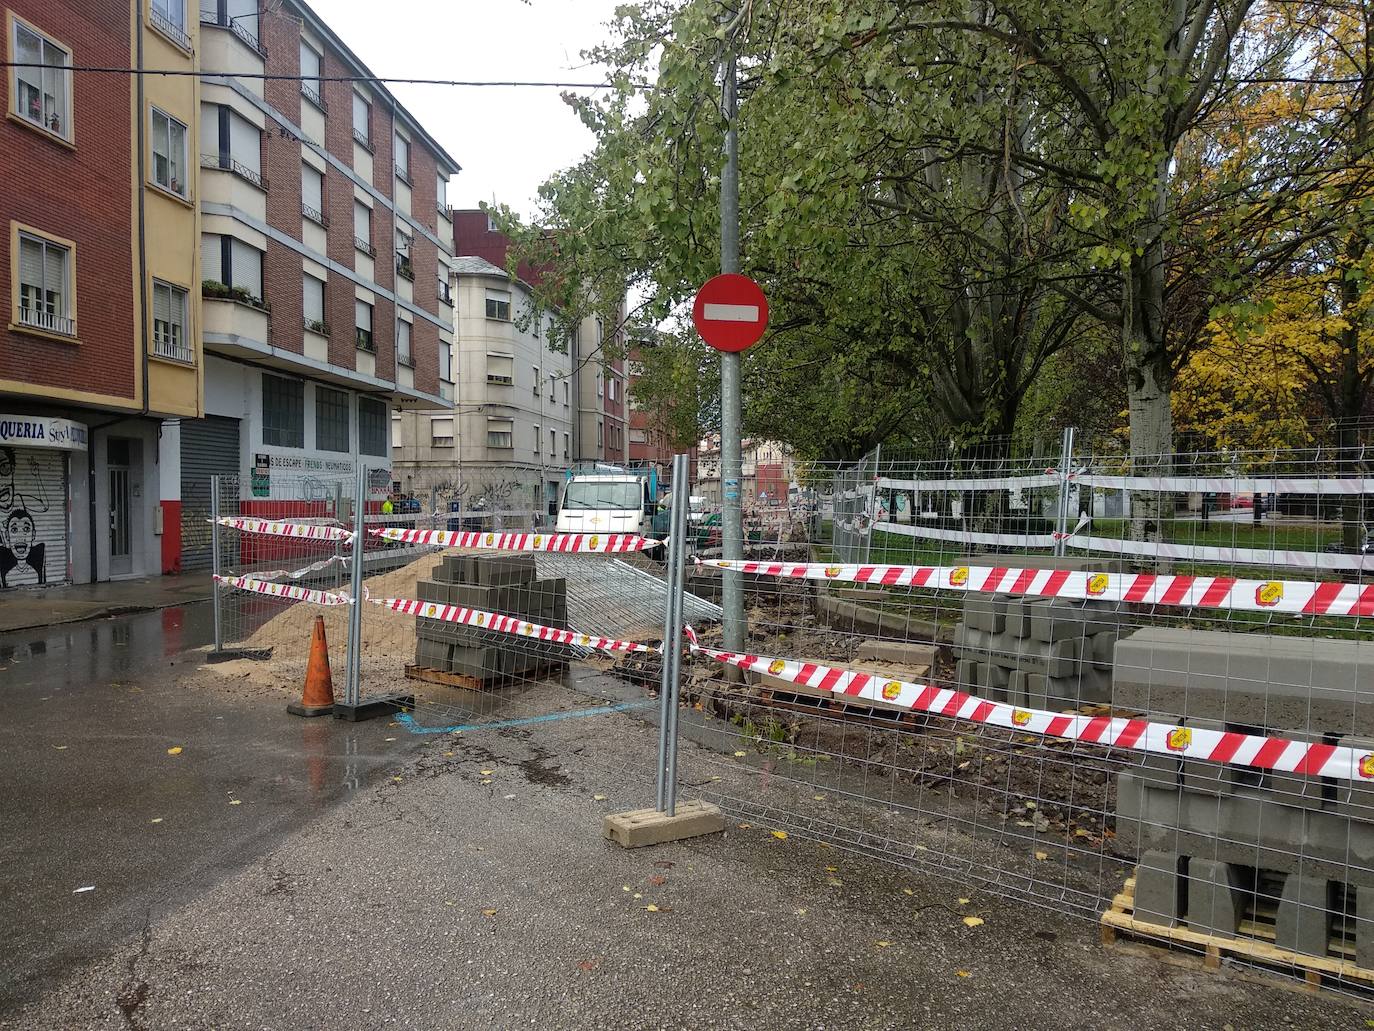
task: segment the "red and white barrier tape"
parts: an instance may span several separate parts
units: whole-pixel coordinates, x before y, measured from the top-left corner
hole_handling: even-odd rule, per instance
[[[378,598],[369,600],[390,610],[419,617],[464,624],[491,631],[549,642],[614,652],[659,652],[659,648],[635,642],[593,636],[521,620],[515,617],[469,608],[404,598]]]
[[[283,569],[267,571],[256,571],[250,574],[254,579],[263,580],[276,580],[286,576],[292,579],[299,579],[310,574],[324,569],[334,564],[347,565],[351,560],[350,556],[344,555],[335,555],[295,570],[287,570]]]
[[[659,546],[662,542],[628,534],[601,534],[479,531],[446,531],[410,529],[388,527],[368,530],[371,536],[396,542],[439,545],[443,547],[511,551],[538,551],[568,553],[623,553],[646,550]]]
[[[352,539],[353,532],[338,526],[316,523],[309,523],[274,520],[264,520],[235,517],[220,517],[217,521],[221,524],[244,532],[301,539],[332,541],[348,541]]]
[[[880,676],[780,658],[729,653],[702,647],[689,635],[691,650],[722,663],[857,700],[882,702],[919,712],[1003,728],[1015,732],[1134,751],[1352,781],[1374,780],[1374,755],[1362,749],[1152,722],[1133,718],[1068,715],[989,701],[952,689],[888,679]]]
[[[697,564],[758,575],[874,585],[954,590],[969,593],[1004,593],[1018,596],[1167,605],[1195,608],[1316,615],[1374,617],[1374,584],[1237,579],[1229,577],[1111,573],[1008,567],[879,565],[763,562],[726,560],[698,560]]]
[[[1207,492],[1238,494],[1259,493],[1288,493],[1340,496],[1374,493],[1374,478],[1217,476],[1122,476],[1073,471],[1066,478],[1078,484],[1113,490],[1164,491],[1184,493]],[[1047,487],[1060,485],[1061,478],[1056,469],[1047,469],[1044,474],[1011,475],[947,479],[931,479],[879,477],[875,483],[881,489],[929,493]]]
[[[349,605],[351,600],[344,594],[304,588],[293,585],[270,581],[250,576],[231,577],[216,575],[214,581],[237,589],[274,597],[292,599],[326,606]]]

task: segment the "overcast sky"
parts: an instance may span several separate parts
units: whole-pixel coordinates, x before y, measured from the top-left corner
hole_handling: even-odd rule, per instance
[[[584,66],[579,52],[603,40],[617,0],[378,0],[309,0],[312,7],[376,75],[478,80],[600,81],[599,69]],[[553,88],[487,88],[399,85],[390,87],[404,105],[463,167],[449,185],[449,203],[463,209],[493,199],[510,205],[528,219],[534,212],[537,187],[552,173],[571,164],[589,150],[594,140]]]

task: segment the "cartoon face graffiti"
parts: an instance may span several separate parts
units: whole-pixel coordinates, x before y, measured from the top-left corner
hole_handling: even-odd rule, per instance
[[[10,587],[8,579],[12,571],[21,566],[28,566],[37,575],[37,584],[46,584],[45,554],[46,544],[37,541],[37,528],[33,517],[25,508],[15,508],[4,514],[0,527],[0,587]]]

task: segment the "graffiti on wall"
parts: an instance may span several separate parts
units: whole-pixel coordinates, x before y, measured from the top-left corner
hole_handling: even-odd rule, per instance
[[[45,565],[47,542],[38,540],[38,528],[35,516],[48,511],[47,495],[41,480],[40,465],[35,457],[27,456],[25,475],[20,480],[18,460],[14,449],[0,445],[0,589],[31,583],[46,584]]]

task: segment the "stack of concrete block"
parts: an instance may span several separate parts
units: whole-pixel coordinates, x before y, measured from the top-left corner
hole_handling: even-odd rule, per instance
[[[566,580],[538,580],[534,559],[526,556],[448,556],[432,571],[432,579],[417,583],[417,599],[513,616],[529,622],[562,628],[567,626]],[[507,639],[478,627],[417,616],[416,665],[490,681],[503,680],[529,673],[548,661],[542,651],[515,637]]]
[[[1152,754],[1139,757],[1131,771],[1118,776],[1117,844],[1140,855],[1135,904],[1138,918],[1170,927],[1184,921],[1192,929],[1227,937],[1237,934],[1246,900],[1262,882],[1278,881],[1276,945],[1303,954],[1326,956],[1333,923],[1353,892],[1357,964],[1374,968],[1374,782],[1351,782]],[[1147,627],[1119,640],[1115,651],[1114,706],[1144,713],[1151,719],[1197,728],[1276,736],[1300,741],[1351,746],[1374,756],[1374,738],[1354,736],[1353,729],[1374,726],[1374,643]]]
[[[956,676],[961,688],[990,699],[1038,709],[1069,707],[1110,700],[1112,651],[1120,631],[1121,618],[1116,605],[1008,596],[969,594],[955,636]]]

